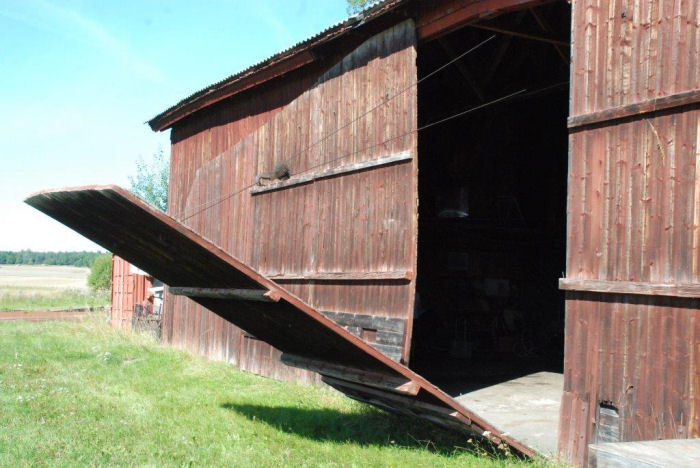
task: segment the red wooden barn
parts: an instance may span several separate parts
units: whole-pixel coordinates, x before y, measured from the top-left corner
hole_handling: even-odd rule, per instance
[[[315,375],[351,397],[482,436],[526,454],[557,450],[576,465],[586,463],[588,444],[596,442],[698,437],[700,430],[700,302],[699,33],[700,9],[696,0],[577,0],[573,2],[533,0],[386,0],[270,58],[186,98],[148,122],[155,131],[171,130],[172,152],[168,215],[160,214],[115,186],[37,193],[27,201],[169,284],[162,336],[173,345],[232,362],[242,368],[274,377],[314,380]],[[282,162],[289,171],[280,178],[259,179]]]

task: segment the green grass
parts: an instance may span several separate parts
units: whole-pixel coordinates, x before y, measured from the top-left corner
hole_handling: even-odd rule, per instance
[[[524,463],[515,458],[488,456],[463,437],[415,420],[389,415],[346,398],[326,388],[309,387],[268,379],[242,372],[226,364],[209,361],[156,344],[150,337],[111,330],[102,317],[78,322],[5,322],[0,324],[0,466],[45,465],[90,465],[303,466],[518,466]],[[546,463],[539,461],[528,466],[542,466]]]
[[[95,292],[87,290],[51,288],[30,288],[23,286],[3,286],[0,292],[0,311],[19,310],[44,310],[52,308],[65,308],[89,306],[106,306],[110,304],[110,291],[101,291]]]

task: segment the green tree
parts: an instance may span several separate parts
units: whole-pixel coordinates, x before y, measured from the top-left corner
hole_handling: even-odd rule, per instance
[[[0,251],[0,264],[33,264],[56,265],[68,265],[89,267],[93,262],[102,253],[98,252],[36,252],[29,250],[24,250],[20,251]]]
[[[162,211],[166,211],[167,207],[169,176],[170,169],[168,157],[166,158],[162,149],[160,149],[154,154],[150,163],[147,163],[141,156],[136,162],[137,169],[135,177],[129,177],[132,192]]]
[[[94,290],[107,290],[111,288],[112,270],[112,254],[103,254],[96,258],[91,267],[91,270],[87,280],[89,286]]]
[[[347,10],[348,14],[353,14],[357,13],[363,9],[374,0],[347,0]]]

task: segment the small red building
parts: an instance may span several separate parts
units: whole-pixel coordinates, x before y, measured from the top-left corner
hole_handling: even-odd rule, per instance
[[[142,306],[146,303],[153,304],[153,295],[150,289],[154,287],[154,281],[151,276],[135,267],[117,255],[113,255],[112,258],[111,323],[114,328],[125,329],[132,329],[134,311],[137,306]]]

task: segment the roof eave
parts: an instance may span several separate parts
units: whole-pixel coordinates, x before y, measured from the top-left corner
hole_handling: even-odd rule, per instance
[[[160,114],[147,122],[153,131],[164,131],[180,120],[197,111],[275,78],[279,77],[313,62],[315,58],[313,53],[309,51],[301,51],[295,54],[266,63],[262,66],[241,75],[232,80],[213,85],[203,90],[194,97],[188,98]]]

